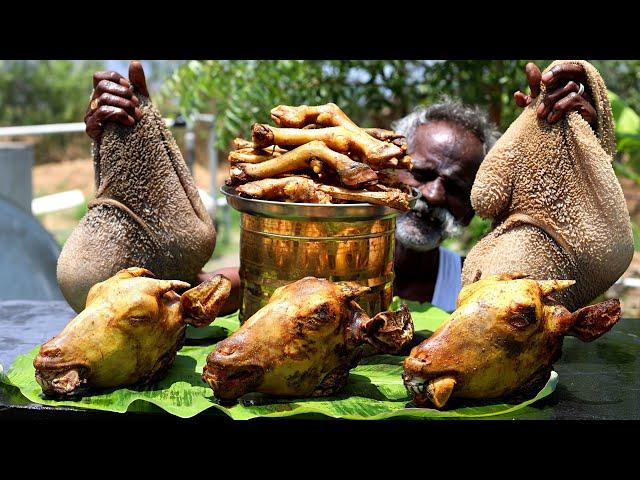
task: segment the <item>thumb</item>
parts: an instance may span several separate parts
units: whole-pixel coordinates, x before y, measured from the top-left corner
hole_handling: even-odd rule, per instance
[[[150,96],[147,87],[146,80],[142,64],[138,61],[131,61],[129,68],[129,81],[140,94],[150,99]]]

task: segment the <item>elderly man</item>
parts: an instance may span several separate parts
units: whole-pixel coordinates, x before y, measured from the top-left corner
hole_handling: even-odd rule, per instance
[[[456,298],[461,287],[460,278],[462,260],[459,255],[439,246],[443,239],[456,233],[470,222],[474,214],[470,201],[471,188],[480,164],[498,136],[497,131],[478,109],[466,107],[450,100],[428,107],[420,108],[393,124],[393,128],[406,135],[414,164],[412,172],[403,172],[404,182],[422,191],[422,198],[412,211],[399,218],[397,224],[397,246],[395,260],[395,294],[404,299],[432,303],[446,310],[453,310]],[[549,93],[537,111],[540,119],[552,123],[557,122],[569,111],[578,111],[589,124],[595,127],[596,115],[589,92],[579,86],[587,84],[584,70],[579,64],[563,63],[542,76],[536,64],[529,63],[525,70],[531,93],[516,92],[515,99],[518,106],[525,107],[539,94],[541,82]],[[87,134],[94,140],[100,139],[104,123],[112,121],[132,126],[140,117],[139,102],[133,94],[132,84],[147,97],[148,93],[142,65],[136,61],[130,64],[128,80],[114,71],[96,72],[93,79],[94,90],[85,118]],[[202,281],[217,273],[221,273],[232,279],[233,289],[228,304],[222,313],[228,313],[237,309],[240,301],[238,269],[234,267],[200,275]]]
[[[483,159],[500,134],[479,109],[467,107],[448,99],[440,103],[420,108],[394,123],[391,128],[406,136],[414,166],[410,172],[404,172],[403,181],[423,193],[413,210],[398,219],[396,231],[395,276],[394,293],[403,299],[431,303],[447,311],[455,310],[455,301],[461,288],[461,271],[463,259],[456,253],[440,246],[444,239],[456,234],[472,220],[474,214],[470,199],[470,193],[477,172]],[[590,94],[579,86],[586,84],[585,73],[580,65],[567,63],[559,65],[543,76],[535,64],[529,63],[525,70],[531,92],[530,96],[518,91],[514,95],[517,106],[526,107],[539,94],[541,81],[550,93],[537,111],[539,119],[554,124],[570,111],[578,111],[591,126],[595,128],[596,114]]]
[[[404,299],[431,303],[445,310],[453,310],[458,293],[461,288],[461,274],[462,260],[459,254],[439,246],[444,239],[457,234],[470,222],[474,215],[470,200],[470,194],[475,176],[484,157],[498,138],[499,133],[478,108],[467,107],[448,99],[440,103],[418,108],[407,116],[392,124],[392,128],[406,136],[413,162],[413,169],[409,172],[403,172],[402,181],[418,189],[422,194],[412,211],[398,218],[396,232],[395,273],[394,293]]]

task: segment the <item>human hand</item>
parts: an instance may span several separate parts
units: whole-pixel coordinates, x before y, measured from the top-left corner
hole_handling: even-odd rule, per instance
[[[93,77],[94,90],[84,119],[86,126],[86,132],[95,142],[100,139],[105,122],[116,121],[124,125],[131,126],[141,118],[140,101],[133,93],[134,89],[142,95],[149,97],[144,71],[140,62],[132,61],[129,67],[129,80],[115,71],[100,71],[95,73]]]
[[[542,75],[540,70],[533,62],[526,64],[525,71],[531,92],[529,96],[520,91],[515,92],[514,97],[517,105],[523,108],[529,105],[539,95],[541,82],[545,87],[547,92],[545,97],[538,107],[537,114],[540,119],[544,119],[551,124],[556,123],[566,114],[572,111],[576,111],[595,129],[597,121],[597,115],[589,89],[585,70],[580,64],[566,63],[557,65]],[[580,84],[584,85],[584,92],[579,96]]]

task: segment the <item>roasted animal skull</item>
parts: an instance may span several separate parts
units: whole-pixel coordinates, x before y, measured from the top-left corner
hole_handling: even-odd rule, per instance
[[[369,343],[382,352],[395,353],[411,340],[413,333],[413,322],[406,306],[395,312],[382,312],[371,318],[352,300],[370,289],[353,283],[337,283],[313,277],[307,277],[276,290],[268,303],[245,322],[237,332],[218,344],[215,350],[209,354],[202,379],[209,384],[217,398],[228,401],[236,399],[251,391],[280,396],[324,396],[334,394],[346,385],[350,369],[356,366],[361,356],[363,344]]]
[[[564,307],[549,300],[549,296],[574,284],[573,280],[531,280],[520,274],[501,274],[488,277],[464,287],[458,296],[456,309],[447,322],[440,326],[429,338],[413,349],[404,362],[403,380],[416,405],[423,406],[432,404],[441,409],[451,397],[478,399],[498,398],[514,394],[531,395],[540,389],[549,378],[553,362],[560,358],[564,335],[575,336],[586,342],[594,340],[609,330],[620,319],[620,306],[617,298],[580,309],[572,313]]]
[[[74,394],[84,387],[104,388],[151,382],[161,378],[172,364],[177,352],[183,343],[187,324],[204,327],[213,321],[230,292],[231,281],[219,275],[179,296],[174,290],[188,288],[189,284],[181,281],[155,279],[149,270],[134,267],[119,271],[116,275],[95,285],[89,290],[86,308],[65,327],[62,332],[43,345],[34,361],[36,379],[45,394],[61,397]]]

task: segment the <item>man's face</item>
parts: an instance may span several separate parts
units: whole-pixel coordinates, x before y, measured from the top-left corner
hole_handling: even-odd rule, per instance
[[[472,132],[461,126],[445,120],[435,120],[417,128],[413,143],[408,149],[413,161],[413,169],[409,172],[402,172],[402,181],[421,191],[422,196],[411,211],[398,219],[396,233],[397,240],[406,248],[422,251],[431,250],[439,246],[443,239],[456,233],[470,222],[473,214],[470,198],[471,189],[477,172],[484,155],[482,143]]]

